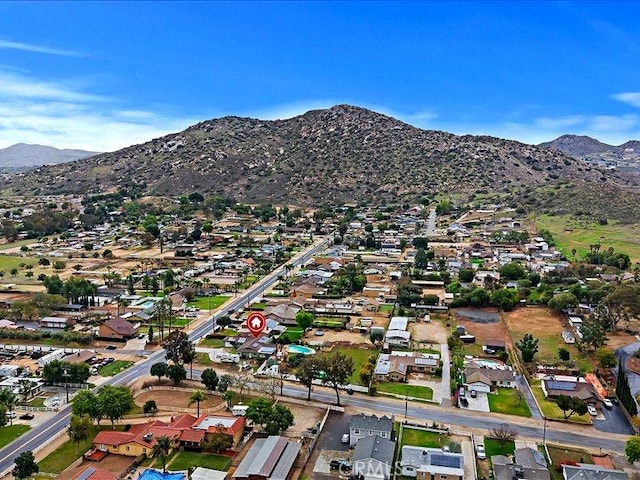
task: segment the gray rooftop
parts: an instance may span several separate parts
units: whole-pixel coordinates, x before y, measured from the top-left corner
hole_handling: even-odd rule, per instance
[[[430,448],[406,445],[402,447],[402,454],[401,466],[412,466],[419,470],[426,471],[434,474],[464,476],[464,457],[461,453],[447,452],[437,448]]]
[[[393,461],[395,446],[395,442],[381,437],[378,435],[372,435],[359,440],[355,447],[353,454],[353,461],[360,461],[372,458],[386,464],[391,465]]]
[[[375,415],[358,414],[351,417],[350,424],[350,429],[355,429],[377,431],[391,432],[393,429],[393,418],[385,416],[379,417]]]
[[[579,464],[576,466],[563,465],[563,475],[566,480],[628,480],[628,476],[626,472],[619,470],[610,470],[597,465],[585,464]]]
[[[280,480],[286,479],[297,457],[297,455],[301,447],[300,443],[287,440],[285,437],[275,436],[270,436],[266,438],[258,438],[244,458],[234,473],[232,478],[248,478],[251,476],[263,477],[267,479]]]

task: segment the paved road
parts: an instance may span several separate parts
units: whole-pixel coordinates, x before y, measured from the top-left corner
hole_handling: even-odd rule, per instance
[[[56,416],[33,428],[13,442],[0,450],[0,477],[12,470],[15,458],[21,453],[29,450],[36,451],[67,428],[71,409],[70,405],[64,405]],[[268,288],[278,281],[278,276],[284,273],[284,266],[280,266],[275,270],[224,306],[223,310],[212,316],[188,334],[191,340],[196,340],[211,332],[216,319],[242,307],[249,303],[251,299],[261,295]],[[122,373],[107,380],[104,384],[125,385],[148,373],[152,364],[162,360],[165,355],[164,349],[150,354],[146,360],[135,365]],[[327,245],[327,240],[320,239],[315,244],[299,254],[290,263],[297,267],[305,263]]]
[[[427,221],[426,230],[426,236],[434,236],[437,234],[436,227],[436,209],[432,208],[430,211]]]
[[[526,380],[522,375],[518,374],[516,376],[516,382],[520,391],[530,410],[532,418],[538,419],[542,419],[543,417],[539,409],[532,392],[530,386]]]

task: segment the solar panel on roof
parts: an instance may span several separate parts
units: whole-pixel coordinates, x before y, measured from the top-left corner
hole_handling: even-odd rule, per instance
[[[87,469],[80,474],[77,478],[77,480],[86,480],[97,470],[93,467],[88,467]]]
[[[533,451],[533,456],[536,463],[541,466],[546,467],[546,462],[539,451]]]
[[[560,381],[546,381],[546,385],[549,389],[556,390],[574,391],[576,387],[576,384],[572,382]]]
[[[451,468],[460,468],[460,458],[457,456],[446,455],[440,454],[431,454],[431,465],[446,467]]]

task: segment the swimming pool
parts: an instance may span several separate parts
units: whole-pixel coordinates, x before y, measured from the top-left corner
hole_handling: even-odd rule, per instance
[[[316,352],[314,349],[307,347],[299,345],[289,345],[285,347],[287,352],[290,353],[308,355],[315,354]]]
[[[138,478],[138,480],[184,480],[185,476],[183,473],[164,473],[164,474],[160,471],[152,469],[146,469]]]

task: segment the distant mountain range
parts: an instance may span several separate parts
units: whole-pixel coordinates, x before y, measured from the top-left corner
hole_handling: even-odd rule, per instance
[[[554,140],[540,144],[539,146],[553,148],[562,152],[582,159],[615,158],[622,160],[640,155],[640,141],[632,140],[618,146],[611,145],[603,143],[598,140],[588,136],[568,135],[564,135]]]
[[[456,135],[440,131],[422,130],[385,115],[349,105],[339,105],[328,109],[311,111],[291,119],[272,121],[234,117],[227,117],[201,122],[183,131],[119,150],[70,163],[43,167],[5,179],[2,191],[6,195],[34,195],[72,193],[97,193],[135,184],[142,187],[146,194],[174,196],[192,192],[220,195],[247,203],[263,202],[312,206],[324,203],[367,202],[375,204],[417,201],[432,202],[445,196],[474,205],[486,205],[498,202],[546,213],[580,213],[625,219],[640,218],[640,197],[626,177],[553,149],[488,136]]]
[[[55,164],[70,162],[92,156],[98,153],[89,151],[65,149],[61,150],[53,147],[41,145],[19,143],[0,150],[0,168],[16,170],[22,170],[44,165]]]

